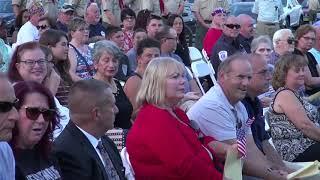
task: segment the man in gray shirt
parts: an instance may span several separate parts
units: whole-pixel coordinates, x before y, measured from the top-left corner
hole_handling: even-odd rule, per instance
[[[10,141],[12,137],[12,130],[16,122],[19,118],[17,110],[14,106],[17,101],[12,85],[9,82],[5,75],[0,74],[0,85],[1,83],[0,90],[0,164],[1,162],[0,169],[0,180],[10,180],[15,179],[15,162],[14,157],[12,151],[10,147],[6,141]]]

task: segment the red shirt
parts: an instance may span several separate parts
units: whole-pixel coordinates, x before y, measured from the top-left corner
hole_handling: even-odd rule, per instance
[[[137,180],[142,179],[182,179],[186,180],[190,179],[213,180],[222,180],[222,172],[219,172],[205,147],[201,143],[198,138],[198,134],[189,126],[189,120],[184,112],[178,108],[174,110],[177,116],[182,122],[179,121],[166,110],[154,106],[146,103],[140,110],[134,123],[127,137],[126,145],[130,160]]]
[[[211,28],[210,28],[206,34],[204,39],[203,42],[203,48],[206,52],[209,58],[211,55],[212,49],[217,41],[220,37],[222,35],[222,31],[221,29]]]

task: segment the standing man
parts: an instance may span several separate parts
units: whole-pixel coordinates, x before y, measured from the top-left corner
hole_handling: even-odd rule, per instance
[[[228,12],[229,8],[228,0],[195,0],[194,4],[193,5],[192,10],[197,21],[196,35],[196,39],[195,46],[200,50],[203,48],[202,45],[203,40],[206,33],[210,27],[212,19],[211,13],[217,8],[222,8],[226,11]]]
[[[10,141],[12,138],[12,131],[16,121],[20,118],[14,105],[18,102],[15,96],[14,90],[12,86],[7,79],[4,74],[0,73],[0,85],[1,83],[0,90],[0,163],[1,161],[0,170],[0,180],[11,180],[15,179],[15,162],[12,150],[6,141]]]
[[[211,53],[210,60],[212,64],[215,71],[216,72],[218,72],[218,68],[221,62],[225,60],[228,57],[238,52],[245,53],[246,53],[245,49],[243,47],[240,43],[237,37],[238,37],[239,33],[240,26],[236,17],[232,16],[229,16],[226,20],[226,21],[222,28],[223,33],[214,46]]]
[[[239,41],[239,42],[244,48],[247,53],[251,53],[251,43],[254,37],[255,33],[254,26],[255,20],[250,16],[246,14],[241,14],[237,16],[238,21],[241,27],[240,28],[240,32],[238,37]]]
[[[315,22],[316,20],[317,22],[317,13],[320,8],[320,2],[317,0],[308,0],[309,17],[309,21],[311,24]]]
[[[68,107],[70,108],[70,114],[71,120],[61,134],[54,142],[54,153],[58,160],[62,173],[63,179],[88,179],[100,180],[111,179],[120,180],[125,179],[124,174],[124,170],[119,152],[112,140],[108,138],[105,134],[108,130],[112,129],[114,124],[115,116],[118,110],[115,104],[115,99],[109,86],[101,81],[92,79],[77,81],[70,90]]]
[[[68,25],[71,20],[72,19],[74,14],[74,10],[72,5],[68,4],[64,3],[66,4],[63,4],[60,10],[59,9],[58,17],[56,25],[58,30],[65,31],[63,32],[68,33]]]
[[[125,8],[124,0],[101,0],[102,10],[103,10],[102,15],[102,21],[113,26],[119,26],[120,28],[121,18],[121,10]]]
[[[90,0],[66,0],[66,3],[71,4],[74,8],[75,12],[75,16],[82,17],[82,18],[84,17],[87,5],[90,3]]]
[[[218,141],[226,143],[230,145],[234,144],[238,144],[238,150],[241,155],[244,162],[244,166],[243,170],[246,175],[267,179],[286,179],[286,176],[281,176],[277,170],[272,170],[273,166],[271,162],[268,162],[264,155],[259,150],[255,144],[252,135],[250,126],[254,119],[249,119],[245,108],[241,101],[246,95],[249,82],[252,76],[252,69],[247,55],[238,54],[229,57],[221,63],[218,73],[218,83],[214,86],[203,96],[195,103],[187,113],[188,118],[197,122],[202,132],[207,136],[213,137]]]
[[[258,15],[257,21],[257,25],[256,32],[257,30],[257,35],[267,35],[271,38],[272,38],[274,33],[278,30],[280,29],[279,22],[279,20],[283,13],[284,13],[282,4],[281,0],[255,0],[254,6],[253,7],[252,12]]]
[[[270,81],[272,77],[272,72],[269,70],[267,62],[261,55],[255,54],[251,54],[249,57],[249,61],[252,67],[252,78],[248,85],[247,93],[246,97],[242,101],[242,102],[246,108],[248,115],[249,119],[255,119],[251,126],[252,135],[255,143],[258,148],[266,157],[270,161],[274,163],[276,169],[280,169],[287,170],[286,166],[283,162],[281,158],[274,148],[269,142],[270,137],[268,133],[266,132],[265,127],[265,121],[263,115],[263,110],[262,105],[258,97],[260,95],[268,91],[270,85]]]

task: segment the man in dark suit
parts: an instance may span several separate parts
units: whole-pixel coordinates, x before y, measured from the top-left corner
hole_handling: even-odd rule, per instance
[[[109,86],[100,81],[91,79],[92,80],[82,80],[75,83],[72,88],[69,95],[70,121],[66,127],[54,143],[54,154],[58,159],[61,169],[63,179],[92,180],[100,180],[113,179],[117,180],[125,179],[124,174],[124,169],[122,163],[121,158],[115,145],[105,134],[107,130],[112,129],[115,117],[118,110],[115,104],[115,99]]]

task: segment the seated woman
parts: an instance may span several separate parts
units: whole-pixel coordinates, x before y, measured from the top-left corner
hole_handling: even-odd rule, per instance
[[[316,32],[314,28],[310,25],[306,24],[299,27],[296,31],[296,41],[297,39],[296,47],[293,53],[295,54],[302,55],[306,60],[308,69],[307,67],[305,70],[305,92],[307,95],[311,95],[316,93],[320,91],[320,68],[314,56],[309,51],[313,46],[315,42],[316,38]]]
[[[188,46],[186,40],[185,31],[185,24],[182,17],[178,15],[174,14],[170,14],[168,18],[168,25],[174,28],[175,29],[178,36],[177,42],[177,46],[175,52],[183,61],[184,65],[188,67],[191,67],[191,59],[190,59]]]
[[[281,156],[283,160],[291,162],[302,162],[320,160],[320,154],[318,153],[320,150],[320,129],[319,125],[320,121],[320,115],[316,107],[307,102],[305,99],[298,95],[298,92],[304,84],[304,75],[307,63],[303,56],[291,54],[287,54],[282,56],[276,65],[272,81],[273,88],[277,91],[267,115],[267,119],[269,123],[271,131],[271,136],[276,149]]]
[[[16,105],[17,110],[21,118],[15,124],[13,131],[13,136],[10,144],[14,152],[16,163],[16,180],[35,179],[45,179],[49,176],[53,179],[61,179],[60,170],[56,161],[50,154],[51,148],[51,144],[53,137],[53,130],[59,122],[59,119],[55,103],[54,98],[50,91],[39,83],[30,81],[22,81],[14,85],[14,88],[16,96],[19,101]]]
[[[125,94],[120,83],[117,79],[114,79],[114,77],[117,73],[119,65],[119,61],[117,52],[119,52],[118,48],[112,42],[104,40],[105,41],[100,41],[95,44],[93,54],[94,64],[96,71],[96,75],[92,78],[103,81],[110,86],[115,97],[116,101],[116,105],[119,110],[115,118],[114,127],[118,127],[124,129],[129,129],[132,124],[131,122],[132,106],[129,100]]]
[[[136,16],[135,12],[132,9],[128,8],[124,8],[126,9],[122,9],[121,14],[121,19],[123,26],[122,30],[124,35],[124,40],[123,47],[120,48],[126,53],[132,48],[133,48],[133,37],[134,31],[133,29],[135,25]]]
[[[46,52],[43,52],[45,48],[41,48],[40,44],[37,42],[28,42],[17,46],[12,56],[12,60],[10,64],[8,72],[8,76],[11,82],[30,81],[35,81],[41,84],[46,85],[51,83],[46,82],[46,78],[49,74],[47,69],[50,69],[50,64],[46,56]],[[61,117],[59,126],[55,127],[54,138],[56,138],[60,134],[69,121],[69,109],[61,105],[58,100],[54,98],[57,108]]]
[[[57,92],[55,95],[59,101],[63,106],[67,106],[67,99],[71,85],[73,84],[72,78],[68,72],[70,67],[70,63],[68,59],[68,53],[69,49],[68,44],[68,38],[66,34],[62,31],[57,30],[49,29],[42,34],[39,41],[40,44],[48,47],[52,52],[53,58],[52,62],[54,66],[53,67],[54,71],[60,76],[60,83],[58,87]]]
[[[193,125],[183,111],[176,107],[184,96],[184,65],[181,63],[169,57],[163,57],[152,59],[145,71],[140,89],[137,96],[138,103],[141,107],[134,124],[128,134],[127,139],[126,146],[135,175],[136,179],[151,179],[155,178],[162,179],[222,179],[222,168],[216,155],[218,154],[211,147],[211,143],[220,143],[209,137],[199,138],[199,133],[203,135],[197,128],[193,129]],[[221,148],[225,145],[221,143]]]
[[[69,34],[70,38],[71,36],[71,40],[69,44],[70,48],[68,56],[68,58],[70,62],[70,67],[69,72],[71,77],[73,81],[78,81],[78,80],[91,78],[95,75],[94,69],[91,51],[88,45],[86,44],[89,38],[89,28],[87,24],[82,18],[77,18],[77,17],[73,19],[72,19],[68,26]]]

